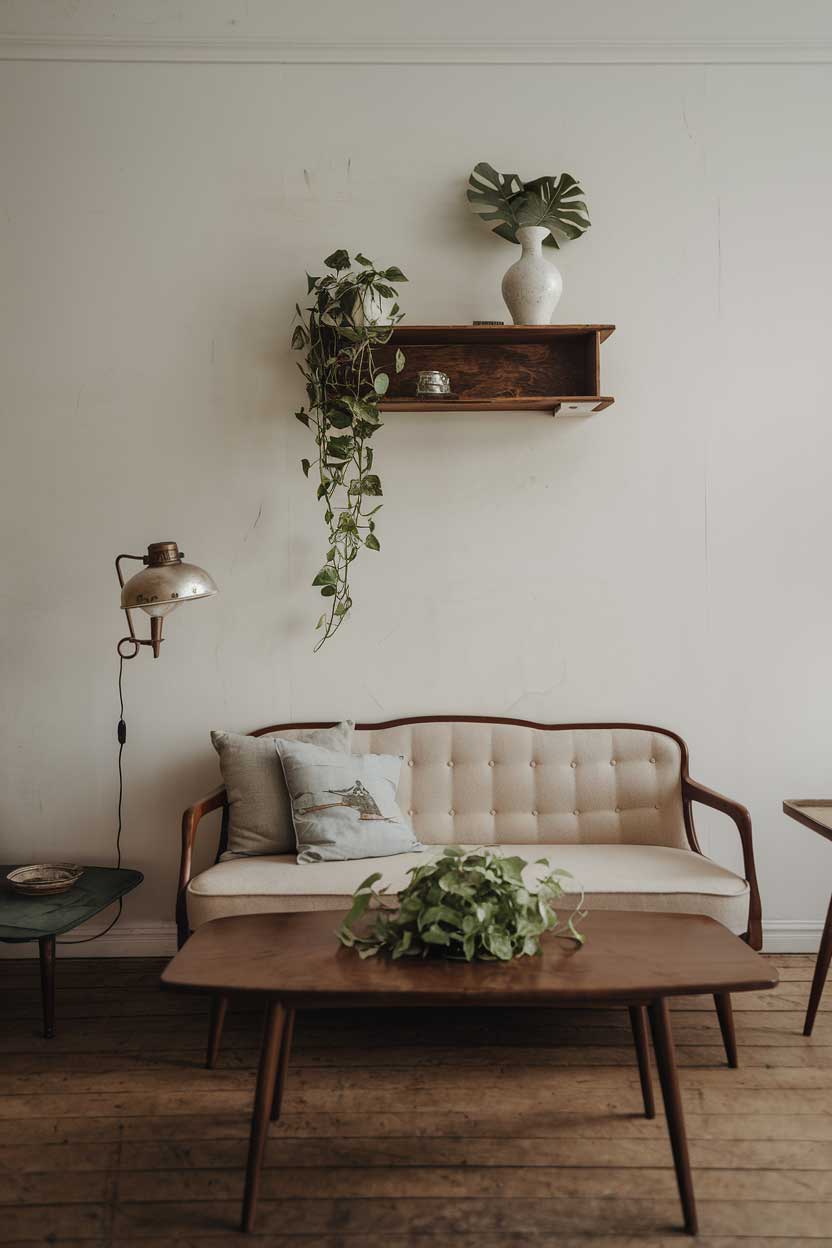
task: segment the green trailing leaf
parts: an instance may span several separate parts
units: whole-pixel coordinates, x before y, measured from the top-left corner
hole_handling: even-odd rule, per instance
[[[366,958],[386,950],[394,960],[403,956],[441,956],[470,962],[476,959],[503,961],[541,953],[540,938],[546,933],[569,936],[580,945],[585,942],[575,923],[585,916],[582,893],[578,904],[562,922],[551,904],[564,894],[556,871],[548,870],[549,862],[544,858],[534,864],[548,869],[539,879],[536,891],[523,881],[523,870],[528,864],[521,858],[504,856],[492,850],[453,846],[409,871],[410,883],[393,898],[374,885],[383,877],[375,872],[356,889],[351,909],[337,933],[340,942]]]
[[[325,565],[316,576],[312,582],[313,586],[329,585],[333,585],[337,584],[338,578],[337,570],[333,567]]]
[[[312,582],[329,604],[327,613],[318,620],[316,650],[337,631],[352,609],[348,570],[361,549],[380,550],[371,518],[382,504],[365,510],[367,499],[382,495],[381,479],[375,469],[371,440],[383,425],[377,404],[389,388],[389,374],[378,369],[373,358],[374,349],[389,342],[393,326],[402,319],[393,283],[407,280],[397,265],[378,270],[363,252],[355,253],[355,264],[362,267],[352,270],[349,252],[338,248],[323,261],[329,272],[321,278],[306,274],[309,305],[304,312],[296,305],[299,322],[292,331],[292,346],[304,351],[303,363],[297,363],[305,382],[308,406],[295,413],[298,421],[313,431],[318,456],[301,459],[303,474],[314,479],[317,497],[322,503],[328,538],[326,564]],[[355,313],[371,296],[394,300],[385,325],[367,324]],[[395,352],[396,372],[404,367],[403,353]],[[408,942],[403,943],[398,956],[412,956]]]
[[[405,366],[406,360],[404,352],[398,347],[395,353],[395,370],[397,374],[402,372]]]
[[[324,263],[327,267],[335,270],[339,272],[349,268],[351,263],[349,254],[343,249],[338,249],[325,258]]]
[[[544,241],[548,246],[559,247],[558,236],[575,240],[589,228],[590,222],[583,190],[571,174],[563,173],[556,177],[547,175],[524,183],[517,174],[502,175],[484,161],[476,165],[470,176],[467,197],[474,211],[486,221],[500,223],[493,226],[493,232],[511,242],[517,242],[517,229],[524,226],[542,226],[549,231]]]

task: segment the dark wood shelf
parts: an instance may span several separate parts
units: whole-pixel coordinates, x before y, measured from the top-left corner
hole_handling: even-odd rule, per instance
[[[444,403],[439,399],[428,399],[418,398],[385,400],[379,405],[382,410],[388,412],[418,412],[433,411],[450,414],[455,411],[540,411],[555,415],[562,410],[586,414],[603,410],[613,404],[614,398],[607,396],[546,396],[530,395],[521,397],[501,397],[489,399],[452,400]]]
[[[385,412],[522,411],[544,411],[554,415],[560,411],[587,412],[600,411],[614,403],[613,397],[600,395],[600,346],[616,328],[609,324],[531,326],[403,325],[395,327],[389,342],[375,351],[376,363],[388,373],[391,385],[380,407]],[[415,393],[418,372],[435,368],[448,374],[456,400],[422,399]],[[396,375],[394,359],[398,347],[406,353],[405,369]]]

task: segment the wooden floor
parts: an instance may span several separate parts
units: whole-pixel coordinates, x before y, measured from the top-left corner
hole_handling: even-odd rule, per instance
[[[558,1014],[546,1011],[300,1015],[283,1120],[270,1135],[256,1237],[237,1233],[260,1018],[238,1010],[229,1016],[220,1069],[203,1069],[207,1010],[201,1000],[158,991],[159,961],[71,960],[58,965],[57,1038],[40,1038],[36,962],[0,962],[0,1242],[203,1248],[254,1242],[319,1248],[422,1245],[477,1248],[666,1246],[685,1242],[663,1118],[644,1120],[626,1011]],[[832,1243],[832,988],[811,1040],[800,1035],[813,963],[805,956],[775,958],[782,980],[779,990],[735,998],[741,1070],[727,1069],[710,1000],[688,999],[673,1010],[702,1232],[696,1242],[714,1248]]]

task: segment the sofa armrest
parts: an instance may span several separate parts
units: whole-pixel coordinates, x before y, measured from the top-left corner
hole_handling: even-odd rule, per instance
[[[182,947],[190,932],[187,914],[187,900],[186,895],[192,872],[192,855],[199,823],[204,816],[216,810],[227,808],[227,795],[224,785],[220,787],[185,810],[182,817],[180,869],[176,905],[176,915],[178,947]]]
[[[694,801],[727,815],[735,824],[741,841],[744,874],[750,889],[749,924],[747,935],[748,943],[757,951],[762,947],[761,903],[754,859],[751,818],[748,809],[740,803],[717,792],[685,776],[683,780],[683,797],[687,806]]]

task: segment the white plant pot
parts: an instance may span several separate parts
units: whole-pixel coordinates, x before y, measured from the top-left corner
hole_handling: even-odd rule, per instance
[[[389,323],[389,309],[392,302],[370,291],[364,291],[363,295],[357,297],[353,311],[353,319],[357,327],[384,325]]]
[[[517,236],[522,248],[521,256],[507,271],[502,280],[502,295],[516,325],[538,325],[551,323],[552,316],[562,294],[562,278],[558,269],[543,256],[543,240],[549,232],[545,227],[537,226],[518,227]]]

